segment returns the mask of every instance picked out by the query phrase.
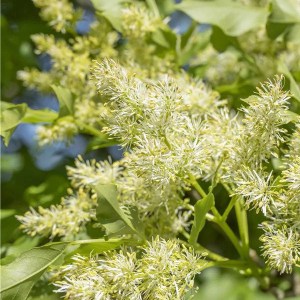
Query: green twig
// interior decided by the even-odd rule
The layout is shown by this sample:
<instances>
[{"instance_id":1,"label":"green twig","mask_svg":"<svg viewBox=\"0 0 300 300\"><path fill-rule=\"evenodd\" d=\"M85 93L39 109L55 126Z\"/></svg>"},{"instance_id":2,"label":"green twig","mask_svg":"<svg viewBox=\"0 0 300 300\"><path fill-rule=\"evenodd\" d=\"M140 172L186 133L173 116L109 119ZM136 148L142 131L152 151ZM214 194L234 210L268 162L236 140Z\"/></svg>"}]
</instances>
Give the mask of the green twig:
<instances>
[{"instance_id":1,"label":"green twig","mask_svg":"<svg viewBox=\"0 0 300 300\"><path fill-rule=\"evenodd\" d=\"M84 132L91 135L99 137L104 137L105 135L99 130L91 126L75 120L76 125Z\"/></svg>"},{"instance_id":2,"label":"green twig","mask_svg":"<svg viewBox=\"0 0 300 300\"><path fill-rule=\"evenodd\" d=\"M234 206L236 201L237 201L238 197L234 196L233 196L230 201L224 212L222 216L222 220L225 221L226 221L229 214Z\"/></svg>"},{"instance_id":3,"label":"green twig","mask_svg":"<svg viewBox=\"0 0 300 300\"><path fill-rule=\"evenodd\" d=\"M206 248L197 242L197 244L193 245L193 248L196 250L200 251L201 254L206 253L209 258L215 261L223 261L228 260L227 258L220 255ZM181 231L180 233L188 240L189 240L190 236L186 231Z\"/></svg>"},{"instance_id":4,"label":"green twig","mask_svg":"<svg viewBox=\"0 0 300 300\"><path fill-rule=\"evenodd\" d=\"M192 185L196 190L203 198L207 196L206 192L205 192L197 181L195 177L191 174L189 174L190 182Z\"/></svg>"},{"instance_id":5,"label":"green twig","mask_svg":"<svg viewBox=\"0 0 300 300\"><path fill-rule=\"evenodd\" d=\"M242 199L235 195L233 195L222 217L224 221L225 220L227 219L228 215L233 207L235 207L235 211L239 230L240 237L242 242L242 245L245 257L249 257L249 234L248 225L247 214L243 204L241 203ZM229 194L230 196L234 193L232 188L229 184L223 183L222 183L225 188Z\"/></svg>"},{"instance_id":6,"label":"green twig","mask_svg":"<svg viewBox=\"0 0 300 300\"><path fill-rule=\"evenodd\" d=\"M240 256L244 258L245 256L243 250L243 249L240 244L238 239L232 230L226 222L221 219L223 218L219 215L215 216L214 215L212 219L211 216L208 220L212 221L219 225L219 226L231 242L238 252Z\"/></svg>"},{"instance_id":7,"label":"green twig","mask_svg":"<svg viewBox=\"0 0 300 300\"><path fill-rule=\"evenodd\" d=\"M224 261L219 261L209 262L206 266L206 268L213 267L229 268L232 269L244 270L248 268L249 268L249 264L245 261L237 260L228 260Z\"/></svg>"},{"instance_id":8,"label":"green twig","mask_svg":"<svg viewBox=\"0 0 300 300\"><path fill-rule=\"evenodd\" d=\"M239 198L235 203L235 209L237 220L239 231L242 243L242 245L244 252L245 255L249 256L249 233L247 215L246 210L241 202L241 198Z\"/></svg>"},{"instance_id":9,"label":"green twig","mask_svg":"<svg viewBox=\"0 0 300 300\"><path fill-rule=\"evenodd\" d=\"M231 242L238 252L241 257L245 257L245 255L243 249L240 244L238 239L234 233L228 225L223 219L222 217L215 207L212 207L211 210L213 214L213 216L210 214L206 214L206 216L207 220L212 221L219 225L219 226ZM193 186L202 197L206 197L207 195L198 182L194 176L190 174L189 177L190 177L190 181Z\"/></svg>"}]
</instances>

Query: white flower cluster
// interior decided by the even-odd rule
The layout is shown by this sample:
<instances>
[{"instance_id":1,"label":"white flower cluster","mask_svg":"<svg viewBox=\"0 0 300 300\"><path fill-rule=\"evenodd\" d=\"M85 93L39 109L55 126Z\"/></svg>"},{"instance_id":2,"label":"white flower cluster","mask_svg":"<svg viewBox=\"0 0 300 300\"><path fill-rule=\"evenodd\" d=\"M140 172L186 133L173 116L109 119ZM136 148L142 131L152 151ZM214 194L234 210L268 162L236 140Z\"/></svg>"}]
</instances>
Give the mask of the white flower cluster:
<instances>
[{"instance_id":1,"label":"white flower cluster","mask_svg":"<svg viewBox=\"0 0 300 300\"><path fill-rule=\"evenodd\" d=\"M35 6L41 8L41 16L44 20L49 22L49 25L53 27L56 31L65 33L69 29L74 25L81 15L81 11L75 11L72 4L66 0L55 0L51 1L43 0L33 0Z\"/></svg>"},{"instance_id":2,"label":"white flower cluster","mask_svg":"<svg viewBox=\"0 0 300 300\"><path fill-rule=\"evenodd\" d=\"M300 184L300 179L299 175L300 169L300 123L298 123L289 143L289 150L285 156L285 165L286 169L282 172L279 185L282 187L278 191L277 195L278 203L272 214L268 223L262 227L265 232L261 239L264 243L262 248L270 266L276 269L280 272L291 272L293 265L300 265L300 194L299 190Z\"/></svg>"},{"instance_id":3,"label":"white flower cluster","mask_svg":"<svg viewBox=\"0 0 300 300\"><path fill-rule=\"evenodd\" d=\"M137 41L145 38L147 34L153 32L163 24L162 20L161 20L160 16L155 16L153 12L152 12L145 6L137 2L135 5L130 5L122 10L122 32L126 38L133 39Z\"/></svg>"},{"instance_id":4,"label":"white flower cluster","mask_svg":"<svg viewBox=\"0 0 300 300\"><path fill-rule=\"evenodd\" d=\"M83 126L92 126L95 133L101 126L101 115L107 112L97 94L95 85L90 80L90 68L94 58L101 59L104 57L114 57L118 54L114 47L118 39L118 34L112 28L107 21L99 18L92 23L89 32L84 35L75 35L75 25L72 31L73 38L63 39L53 35L39 34L32 35L31 37L36 47L35 54L46 54L50 56L51 62L51 69L46 71L42 71L35 69L28 69L18 71L17 75L19 79L23 81L24 85L32 89L36 89L43 93L53 93L52 86L58 86L68 90L72 96L72 112L60 114L56 120L51 124L39 126L38 140L40 145L50 144L54 141L60 141L69 142L74 136L80 132L85 132ZM71 2L65 0L61 1L46 1L36 0L35 3L38 7L42 7L42 12L46 12L46 8L52 11L52 6L60 5L67 8L72 9L71 16L74 17L74 13ZM68 14L64 14L63 8L59 13L63 13L64 17L68 18ZM72 25L68 23L67 30ZM51 24L55 28L55 24Z\"/></svg>"},{"instance_id":5,"label":"white flower cluster","mask_svg":"<svg viewBox=\"0 0 300 300\"><path fill-rule=\"evenodd\" d=\"M112 111L112 119L108 121L106 132L113 136L117 136L122 142L124 146L130 146L131 150L125 158L127 168L136 173L138 177L144 177L147 184L154 185L160 190L171 184L183 187L188 186L192 177L209 179L219 173L221 180L233 187L235 194L243 197L248 208L255 208L257 212L261 210L266 217L273 221L279 213L281 217L274 228L274 232L279 232L284 225L291 229L298 224L292 211L298 205L299 193L291 195L290 190L299 189L299 162L298 158L289 159L288 169L283 173L283 179L287 187L281 187L272 177L272 173L266 172L265 167L271 157L278 157L280 145L286 142L286 131L282 126L288 122L287 117L289 94L283 90L283 77L276 76L274 80L269 80L259 87L257 95L252 96L245 100L248 105L241 108L244 117L233 115L226 109L217 107L203 116L201 112L191 113L191 105L185 106L187 99L192 93L185 94L185 89L188 85L181 86L176 79L168 79L157 83L152 81L144 82L131 74L112 60L106 60L102 63L95 66L94 75L99 92L107 98ZM285 261L288 266L295 264L295 260ZM265 250L267 249L266 240L263 236ZM285 267L284 271L290 271L292 267ZM291 257L297 251L293 247ZM273 259L268 259L270 265ZM265 252L265 256L271 257ZM278 265L272 266L278 269Z\"/></svg>"},{"instance_id":6,"label":"white flower cluster","mask_svg":"<svg viewBox=\"0 0 300 300\"><path fill-rule=\"evenodd\" d=\"M265 231L261 237L263 254L267 259L269 266L281 272L291 272L293 266L299 263L300 244L299 227L300 196L299 192L300 180L300 137L299 124L297 124L294 133L288 142L290 151L283 157L285 169L280 176L274 179L272 173L265 170L264 163L268 163L271 156L276 157L280 154L277 149L281 143L287 142L286 132L281 126L287 122L286 117L288 94L282 91L282 78L277 78L275 82L270 81L259 90L259 96L248 99L249 107L243 109L245 116L243 123L245 127L243 134L238 141L236 160L239 165L233 168L234 172L234 193L243 197L247 208L254 208L257 212L261 211L269 219L260 226Z\"/></svg>"},{"instance_id":7,"label":"white flower cluster","mask_svg":"<svg viewBox=\"0 0 300 300\"><path fill-rule=\"evenodd\" d=\"M268 174L262 174L258 173L254 170L244 168L239 172L239 176L235 182L237 187L235 190L236 193L243 196L245 199L247 208L255 208L257 212L261 211L265 216L271 212L272 212L271 207L276 198L276 192L274 188L271 183L272 177L272 173Z\"/></svg>"},{"instance_id":8,"label":"white flower cluster","mask_svg":"<svg viewBox=\"0 0 300 300\"><path fill-rule=\"evenodd\" d=\"M89 161L85 161L79 156L75 161L75 167L67 167L69 178L72 184L76 188L94 189L99 184L116 184L118 191L118 200L121 206L132 206L137 207L140 217L150 235L161 234L165 236L171 234L177 233L172 224L178 220L179 213L178 208L183 203L177 187L173 184L165 185L163 191L155 187L146 183L144 178L129 169L126 165L127 160L123 159L117 162L112 163L111 161L96 162L95 160ZM175 227L180 231L182 227Z\"/></svg>"},{"instance_id":9,"label":"white flower cluster","mask_svg":"<svg viewBox=\"0 0 300 300\"><path fill-rule=\"evenodd\" d=\"M57 120L54 124L50 125L40 126L37 129L37 134L40 146L48 145L52 143L54 141L52 140L69 141L77 132L78 134L78 128L74 122L73 118L67 117L63 118L61 118Z\"/></svg>"},{"instance_id":10,"label":"white flower cluster","mask_svg":"<svg viewBox=\"0 0 300 300\"><path fill-rule=\"evenodd\" d=\"M118 139L125 149L124 158L118 163L76 160L75 167L68 167L68 174L73 187L92 191L97 184L116 184L119 193L118 200L122 207L135 206L146 228L146 233L151 236L158 234L165 236L173 236L182 231L188 229L191 212L190 208L183 200L183 190L188 189L195 179L218 180L233 189L233 194L243 198L247 208L253 208L262 212L269 219L268 228L274 228L273 233L286 232L283 228L296 232L299 227L299 123L291 140L289 153L285 155L286 168L281 177L274 179L266 167L271 157L279 157L279 145L287 142L287 134L282 125L288 122L287 115L289 94L282 89L282 77L278 77L261 85L257 94L246 99L248 106L241 109L243 116L234 113L222 106L225 102L219 100L218 94L209 90L202 82L172 76L146 80L135 75L131 68L125 68L111 59L107 59L95 64L93 76L97 89L106 103L107 112L105 119L107 126L103 130L113 137ZM271 235L267 232L261 237L264 243L263 250L269 264L280 271L290 271L295 262L297 250L291 249L291 260L286 262L286 254L282 260L286 266L273 264L267 241ZM32 214L22 219L24 229L31 234L45 231L42 227L34 232L29 221ZM47 224L48 234L57 235L51 226ZM77 228L88 221L78 221ZM45 214L40 214L40 223ZM299 238L296 234L293 241ZM70 234L65 230L65 235Z\"/></svg>"},{"instance_id":11,"label":"white flower cluster","mask_svg":"<svg viewBox=\"0 0 300 300\"><path fill-rule=\"evenodd\" d=\"M104 253L104 255L85 257L78 255L74 256L71 264L62 267L55 277L56 293L63 293L65 299L70 299L91 300L98 299L104 300L115 299L150 300L154 299L163 300L183 299L186 292L193 287L194 279L195 275L200 272L205 265L205 261L200 259L200 256L195 255L192 250L181 246L176 240L165 240L157 237L143 247L137 252L127 249L118 252L112 251Z\"/></svg>"},{"instance_id":12,"label":"white flower cluster","mask_svg":"<svg viewBox=\"0 0 300 300\"><path fill-rule=\"evenodd\" d=\"M96 162L95 160L85 161L80 156L75 161L75 167L67 167L68 175L72 185L78 191L78 193L62 199L61 205L52 205L49 209L40 207L36 210L32 209L23 216L18 216L18 220L22 223L21 228L23 231L32 236L38 234L52 238L56 236L68 238L77 234L84 229L86 223L96 220L95 209L97 205L97 199L93 189L99 184L115 184L118 189L118 200L122 208L135 206L139 213L139 217L143 222L147 233L151 236L160 234L165 237L170 236L174 236L180 231L187 227L188 220L183 221L182 215L187 203L182 203L182 196L175 185L166 185L162 191L146 183L144 179L128 169L124 160L112 163L111 161Z\"/></svg>"},{"instance_id":13,"label":"white flower cluster","mask_svg":"<svg viewBox=\"0 0 300 300\"><path fill-rule=\"evenodd\" d=\"M75 188L82 187L87 187L94 186L98 184L116 184L116 178L118 177L121 170L118 163L114 163L114 165L111 161L104 161L96 162L96 160L84 161L82 157L78 155L78 157L75 161L75 167L67 166L67 171L72 184Z\"/></svg>"},{"instance_id":14,"label":"white flower cluster","mask_svg":"<svg viewBox=\"0 0 300 300\"><path fill-rule=\"evenodd\" d=\"M300 239L299 230L295 230L294 228L288 228L285 226L278 228L267 223L261 225L264 230L264 235L259 239L264 243L262 247L263 252L263 256L267 258L267 263L273 268L277 270L281 273L291 273L293 266L299 264L300 260Z\"/></svg>"},{"instance_id":15,"label":"white flower cluster","mask_svg":"<svg viewBox=\"0 0 300 300\"><path fill-rule=\"evenodd\" d=\"M17 219L23 224L19 227L31 236L40 235L47 237L50 236L50 240L57 236L59 237L70 238L78 234L82 229L84 225L96 217L96 213L95 208L97 204L97 200L96 195L90 193L81 188L76 194L73 194L71 190L69 191L70 195L62 199L61 205L53 205L49 208L39 207L37 211L31 207L30 211L26 212L24 216L17 216Z\"/></svg>"},{"instance_id":16,"label":"white flower cluster","mask_svg":"<svg viewBox=\"0 0 300 300\"><path fill-rule=\"evenodd\" d=\"M113 115L107 120L108 126L105 131L120 140L124 146L130 146L132 151L127 157L127 166L132 170L136 170L137 174L142 174L147 181L153 183L159 188L171 183L175 183L179 185L188 184L190 175L199 178L202 174L201 165L205 164L209 147L203 137L203 133L206 127L201 118L203 111L199 110L191 115L190 108L195 105L195 97L191 92L185 93L185 87L190 92L192 88L173 78L165 78L159 81L150 81L144 82L131 74L124 68L112 60L104 60L101 64L97 63L94 72L94 79L100 93L107 98ZM199 104L206 101L218 100L218 95L206 89L201 89Z\"/></svg>"},{"instance_id":17,"label":"white flower cluster","mask_svg":"<svg viewBox=\"0 0 300 300\"><path fill-rule=\"evenodd\" d=\"M264 233L261 238L264 244L262 245L263 254L267 259L268 264L273 268L277 270L281 273L286 272L292 272L292 267L300 263L300 214L300 195L299 191L300 183L299 177L300 167L300 154L298 146L300 141L299 123L298 124L290 142L290 150L286 156L286 169L282 172L282 176L276 181L274 181L273 194L273 198L276 202L268 215L269 221L264 223L262 226Z\"/></svg>"},{"instance_id":18,"label":"white flower cluster","mask_svg":"<svg viewBox=\"0 0 300 300\"><path fill-rule=\"evenodd\" d=\"M250 166L253 169L260 169L262 162L266 162L272 155L276 157L280 143L285 142L284 135L286 131L281 126L286 123L286 112L288 109L288 101L290 97L288 92L283 91L283 77L277 77L273 80L270 80L262 84L260 88L257 88L258 94L245 100L250 105L247 107L243 107L242 110L245 115L243 122L244 125L243 130L239 136L237 151L237 160L236 162L239 167L242 164Z\"/></svg>"}]
</instances>

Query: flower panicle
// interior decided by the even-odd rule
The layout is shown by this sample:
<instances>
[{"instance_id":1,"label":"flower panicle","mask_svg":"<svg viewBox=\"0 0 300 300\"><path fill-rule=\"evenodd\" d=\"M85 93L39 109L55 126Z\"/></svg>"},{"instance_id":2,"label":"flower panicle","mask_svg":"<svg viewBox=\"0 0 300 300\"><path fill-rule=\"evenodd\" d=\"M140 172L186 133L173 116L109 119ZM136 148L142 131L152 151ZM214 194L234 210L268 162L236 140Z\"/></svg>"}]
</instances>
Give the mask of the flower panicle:
<instances>
[{"instance_id":1,"label":"flower panicle","mask_svg":"<svg viewBox=\"0 0 300 300\"><path fill-rule=\"evenodd\" d=\"M50 26L54 28L58 32L66 33L69 30L74 27L77 21L78 21L82 14L80 10L75 10L72 4L67 0L55 0L51 1L39 0L33 0L35 6L41 9L41 13L40 11L41 18L48 22Z\"/></svg>"},{"instance_id":2,"label":"flower panicle","mask_svg":"<svg viewBox=\"0 0 300 300\"><path fill-rule=\"evenodd\" d=\"M97 162L96 160L85 160L79 155L75 160L75 167L67 166L67 173L72 185L76 188L81 187L88 187L92 188L94 186L98 184L115 184L118 176L121 170L119 162L113 163L109 157L108 161L101 161Z\"/></svg>"},{"instance_id":3,"label":"flower panicle","mask_svg":"<svg viewBox=\"0 0 300 300\"><path fill-rule=\"evenodd\" d=\"M122 27L124 36L134 42L138 42L141 39L145 39L148 35L156 30L164 24L160 17L155 15L153 12L147 9L145 5L139 5L129 5L122 10Z\"/></svg>"},{"instance_id":4,"label":"flower panicle","mask_svg":"<svg viewBox=\"0 0 300 300\"><path fill-rule=\"evenodd\" d=\"M279 227L271 223L265 222L261 226L264 232L260 239L263 243L263 245L261 248L263 252L263 256L267 259L267 264L272 268L276 270L280 273L291 273L294 265L299 265L300 261L300 237L299 232L297 229L284 225Z\"/></svg>"},{"instance_id":5,"label":"flower panicle","mask_svg":"<svg viewBox=\"0 0 300 300\"><path fill-rule=\"evenodd\" d=\"M48 145L56 141L62 141L66 143L70 143L78 132L79 130L72 117L65 117L59 119L54 123L50 125L40 125L37 129L37 137L38 143L41 147L42 146Z\"/></svg>"},{"instance_id":6,"label":"flower panicle","mask_svg":"<svg viewBox=\"0 0 300 300\"><path fill-rule=\"evenodd\" d=\"M84 299L88 300L97 299L133 299L137 300L148 299L184 299L184 295L193 285L195 275L201 271L206 263L200 256L195 254L192 250L180 245L178 241L174 240L167 240L157 237L135 251L128 248L124 248L118 251L109 251L100 256L95 256L85 257L78 255L74 256L71 264L62 267L54 277L54 284L57 288L56 293L64 293L65 299Z\"/></svg>"},{"instance_id":7,"label":"flower panicle","mask_svg":"<svg viewBox=\"0 0 300 300\"><path fill-rule=\"evenodd\" d=\"M30 211L26 212L24 216L15 216L21 223L20 228L26 233L31 236L39 235L48 237L49 235L51 240L52 239L57 236L59 237L68 238L76 235L83 229L85 224L96 218L96 213L95 209L97 205L97 199L96 195L85 191L85 190L81 188L75 193L69 191L70 195L66 197L62 198L61 204L57 205L53 205L49 208L38 207L38 209L31 208Z\"/></svg>"},{"instance_id":8,"label":"flower panicle","mask_svg":"<svg viewBox=\"0 0 300 300\"><path fill-rule=\"evenodd\" d=\"M272 172L268 174L264 172L258 172L245 167L240 170L236 175L235 181L236 187L234 194L244 197L246 207L256 209L257 214L260 210L266 216L272 215L273 211L276 206L276 200L278 197L278 191L277 186L273 185Z\"/></svg>"},{"instance_id":9,"label":"flower panicle","mask_svg":"<svg viewBox=\"0 0 300 300\"><path fill-rule=\"evenodd\" d=\"M277 157L280 144L286 141L286 130L281 126L287 123L286 112L288 108L290 93L283 90L283 76L276 76L273 80L269 80L262 84L257 88L258 94L243 100L249 104L241 109L245 116L243 120L244 129L240 134L240 141L238 142L237 149L239 153L239 157L238 164L245 164L254 169L260 168L261 164L266 161L272 156Z\"/></svg>"}]
</instances>

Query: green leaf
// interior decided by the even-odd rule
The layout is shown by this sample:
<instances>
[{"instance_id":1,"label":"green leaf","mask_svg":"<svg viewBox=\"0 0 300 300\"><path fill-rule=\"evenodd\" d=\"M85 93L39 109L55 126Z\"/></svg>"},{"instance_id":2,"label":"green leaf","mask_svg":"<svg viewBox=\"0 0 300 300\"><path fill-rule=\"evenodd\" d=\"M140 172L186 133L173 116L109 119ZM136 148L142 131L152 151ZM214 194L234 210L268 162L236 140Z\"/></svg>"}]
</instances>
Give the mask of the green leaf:
<instances>
[{"instance_id":1,"label":"green leaf","mask_svg":"<svg viewBox=\"0 0 300 300\"><path fill-rule=\"evenodd\" d=\"M31 249L39 244L40 238L38 237L21 236L16 240L14 242L8 249L6 253L6 255L13 255L16 257L22 253Z\"/></svg>"},{"instance_id":2,"label":"green leaf","mask_svg":"<svg viewBox=\"0 0 300 300\"><path fill-rule=\"evenodd\" d=\"M300 23L290 26L288 32L287 30L286 39L287 41L297 43L299 46L300 48Z\"/></svg>"},{"instance_id":3,"label":"green leaf","mask_svg":"<svg viewBox=\"0 0 300 300\"><path fill-rule=\"evenodd\" d=\"M272 7L272 13L268 21L267 27L268 35L273 39L277 37L282 34L286 41L291 41L300 44L300 12L297 8L298 4L297 0L273 0Z\"/></svg>"},{"instance_id":4,"label":"green leaf","mask_svg":"<svg viewBox=\"0 0 300 300\"><path fill-rule=\"evenodd\" d=\"M286 124L290 122L296 123L300 122L300 115L296 113L289 110L285 111L283 116L283 120L285 123Z\"/></svg>"},{"instance_id":5,"label":"green leaf","mask_svg":"<svg viewBox=\"0 0 300 300\"><path fill-rule=\"evenodd\" d=\"M122 6L122 2L126 2L123 0L108 0L110 1L104 0L91 0L92 3L94 7L103 17L107 19L116 30L121 31L121 24Z\"/></svg>"},{"instance_id":6,"label":"green leaf","mask_svg":"<svg viewBox=\"0 0 300 300\"><path fill-rule=\"evenodd\" d=\"M159 9L155 0L145 0L149 8L154 14L157 17L161 16L160 15Z\"/></svg>"},{"instance_id":7,"label":"green leaf","mask_svg":"<svg viewBox=\"0 0 300 300\"><path fill-rule=\"evenodd\" d=\"M233 46L236 48L240 49L240 47L236 38L225 35L224 33L219 27L213 26L213 30L211 36L211 41L213 46L217 51L222 52L226 50L229 46Z\"/></svg>"},{"instance_id":8,"label":"green leaf","mask_svg":"<svg viewBox=\"0 0 300 300\"><path fill-rule=\"evenodd\" d=\"M296 100L300 101L300 88L296 81L295 80L293 76L290 72L288 68L284 62L283 61L279 61L278 64L278 71L286 76L287 76L290 81L290 90L293 96Z\"/></svg>"},{"instance_id":9,"label":"green leaf","mask_svg":"<svg viewBox=\"0 0 300 300\"><path fill-rule=\"evenodd\" d=\"M119 144L117 143L119 142L114 139L108 137L107 135L103 134L100 131L99 136L95 137L91 140L87 146L86 152L87 151L91 151L108 147L113 146Z\"/></svg>"},{"instance_id":10,"label":"green leaf","mask_svg":"<svg viewBox=\"0 0 300 300\"><path fill-rule=\"evenodd\" d=\"M155 0L157 6L159 10L161 16L163 16L163 17L171 15L174 11L175 9L175 5L174 0Z\"/></svg>"},{"instance_id":11,"label":"green leaf","mask_svg":"<svg viewBox=\"0 0 300 300\"><path fill-rule=\"evenodd\" d=\"M89 240L80 240L72 242L71 245L74 246L79 245L79 247L75 249L75 250L71 252L65 257L65 261L69 260L73 255L78 254L88 256L92 253L97 254L103 253L103 252L115 249L119 247L129 241L131 240L126 239L108 239L110 240L104 239L93 239Z\"/></svg>"},{"instance_id":12,"label":"green leaf","mask_svg":"<svg viewBox=\"0 0 300 300\"><path fill-rule=\"evenodd\" d=\"M58 113L47 109L43 110L34 110L30 108L27 108L26 114L22 120L23 123L36 123L53 122L58 117Z\"/></svg>"},{"instance_id":13,"label":"green leaf","mask_svg":"<svg viewBox=\"0 0 300 300\"><path fill-rule=\"evenodd\" d=\"M62 255L63 251L66 246L66 243L53 243L38 248L34 248L21 254L21 255L12 262L8 264L1 267L1 293L5 292L6 297L10 296L15 295L16 299L26 299L30 290L37 279L41 276L48 266L52 264ZM5 298L8 299L15 299L13 298Z\"/></svg>"},{"instance_id":14,"label":"green leaf","mask_svg":"<svg viewBox=\"0 0 300 300\"><path fill-rule=\"evenodd\" d=\"M14 215L15 213L16 215L16 210L12 209L1 209L0 212L0 218L1 220L9 217Z\"/></svg>"},{"instance_id":15,"label":"green leaf","mask_svg":"<svg viewBox=\"0 0 300 300\"><path fill-rule=\"evenodd\" d=\"M91 252L92 251L96 253L101 253L110 250L114 249L122 245L127 240L121 239L108 239L110 240L102 239L93 239L89 240L82 240L76 241L71 244L75 245L78 244L80 245L78 249L77 248L76 253L85 254L90 254Z\"/></svg>"},{"instance_id":16,"label":"green leaf","mask_svg":"<svg viewBox=\"0 0 300 300\"><path fill-rule=\"evenodd\" d=\"M1 112L1 130L5 131L11 129L15 128L21 121L22 119L25 115L27 109L27 105L25 103L23 104L19 104L7 107L5 103L1 102L1 106L3 105L4 105L4 111L1 107L2 114Z\"/></svg>"},{"instance_id":17,"label":"green leaf","mask_svg":"<svg viewBox=\"0 0 300 300\"><path fill-rule=\"evenodd\" d=\"M52 85L51 87L55 93L59 102L60 106L59 117L61 117L69 115L73 115L74 111L74 100L72 96L72 94L69 89L61 87L61 86Z\"/></svg>"},{"instance_id":18,"label":"green leaf","mask_svg":"<svg viewBox=\"0 0 300 300\"><path fill-rule=\"evenodd\" d=\"M106 185L98 185L95 189L98 195L99 200L98 201L97 216L102 225L105 227L109 235L117 234L132 233L136 233L140 236L143 236L140 225L137 229L134 225L134 221L136 223L137 215L131 212L129 208L126 208L126 211L120 208L117 198L117 190L116 186L111 184Z\"/></svg>"},{"instance_id":19,"label":"green leaf","mask_svg":"<svg viewBox=\"0 0 300 300\"><path fill-rule=\"evenodd\" d=\"M186 0L176 6L178 10L182 11L191 17L191 18L200 23L205 23L217 26L223 30L226 35L233 36L239 36L249 31L265 25L268 14L267 8L263 8L243 5L233 1L216 0L208 1L200 1Z\"/></svg>"},{"instance_id":20,"label":"green leaf","mask_svg":"<svg viewBox=\"0 0 300 300\"><path fill-rule=\"evenodd\" d=\"M269 37L274 40L282 35L285 35L288 29L289 25L290 24L278 23L272 23L269 19L266 25L266 28L268 36Z\"/></svg>"},{"instance_id":21,"label":"green leaf","mask_svg":"<svg viewBox=\"0 0 300 300\"><path fill-rule=\"evenodd\" d=\"M61 296L55 293L55 295L51 289L51 285L47 285L46 287L44 282L44 286L41 287L47 290L44 291L46 292L41 295L40 292L40 287L33 288L34 292L34 295L32 291L30 294L30 298L27 299L32 300L60 300L62 299Z\"/></svg>"},{"instance_id":22,"label":"green leaf","mask_svg":"<svg viewBox=\"0 0 300 300\"><path fill-rule=\"evenodd\" d=\"M7 146L12 135L17 126L21 123L23 118L26 114L27 106L26 104L21 104L15 105L8 107L7 106L5 110L5 103L4 105L4 109L2 109L3 102L1 102L1 136L3 136L4 140L4 144Z\"/></svg>"},{"instance_id":23,"label":"green leaf","mask_svg":"<svg viewBox=\"0 0 300 300\"><path fill-rule=\"evenodd\" d=\"M158 29L152 33L151 37L154 42L160 46L167 49L171 49L175 48L176 42L176 34L170 30Z\"/></svg>"},{"instance_id":24,"label":"green leaf","mask_svg":"<svg viewBox=\"0 0 300 300\"><path fill-rule=\"evenodd\" d=\"M197 243L198 236L205 224L206 220L205 216L214 205L215 201L214 200L214 196L211 192L207 194L207 196L202 199L198 200L194 207L195 211L194 222L192 226L189 242L193 245Z\"/></svg>"},{"instance_id":25,"label":"green leaf","mask_svg":"<svg viewBox=\"0 0 300 300\"><path fill-rule=\"evenodd\" d=\"M12 254L13 255L7 255L3 258L1 258L0 263L1 267L2 266L9 264L15 260L16 258L16 256Z\"/></svg>"},{"instance_id":26,"label":"green leaf","mask_svg":"<svg viewBox=\"0 0 300 300\"><path fill-rule=\"evenodd\" d=\"M273 0L272 3L272 13L270 17L270 21L276 23L299 23L300 21L300 13L297 7L298 3L296 0Z\"/></svg>"},{"instance_id":27,"label":"green leaf","mask_svg":"<svg viewBox=\"0 0 300 300\"><path fill-rule=\"evenodd\" d=\"M175 46L176 51L177 49L178 64L181 65L190 64L192 58L196 56L200 51L206 47L210 42L211 35L212 31L210 28L200 33L198 31L198 26L195 21L194 23L187 32L182 35L177 35L177 40L176 45L180 44L180 48Z\"/></svg>"},{"instance_id":28,"label":"green leaf","mask_svg":"<svg viewBox=\"0 0 300 300\"><path fill-rule=\"evenodd\" d=\"M27 299L29 295L32 288L38 279L39 279L43 272L40 272L31 278L21 283L17 286L13 288L9 289L5 291L1 294L1 300L23 300Z\"/></svg>"},{"instance_id":29,"label":"green leaf","mask_svg":"<svg viewBox=\"0 0 300 300\"><path fill-rule=\"evenodd\" d=\"M26 103L18 104L13 104L5 102L1 102L1 130L0 135L3 136L5 145L7 146L11 137L17 126L21 123L32 123L47 122L51 122L57 118L57 113L53 112L49 110L34 110L29 108Z\"/></svg>"}]
</instances>

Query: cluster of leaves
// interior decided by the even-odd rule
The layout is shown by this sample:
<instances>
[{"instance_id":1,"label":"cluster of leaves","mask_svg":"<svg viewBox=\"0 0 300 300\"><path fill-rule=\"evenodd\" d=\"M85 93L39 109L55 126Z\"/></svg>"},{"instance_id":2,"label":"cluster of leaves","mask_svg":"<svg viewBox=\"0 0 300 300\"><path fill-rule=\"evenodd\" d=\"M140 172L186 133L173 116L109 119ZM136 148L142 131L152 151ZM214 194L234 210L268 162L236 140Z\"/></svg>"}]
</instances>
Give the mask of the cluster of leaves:
<instances>
[{"instance_id":1,"label":"cluster of leaves","mask_svg":"<svg viewBox=\"0 0 300 300\"><path fill-rule=\"evenodd\" d=\"M300 259L299 222L299 185L300 43L300 3L296 0L239 0L183 1L177 5L170 0L122 1L92 0L95 17L88 31L82 34L77 33L77 25L83 14L82 10L66 0L47 1L32 0L41 11L41 16L55 31L53 35L37 34L32 37L38 55L48 55L51 60L51 70L26 69L18 71L18 77L26 87L45 93L54 93L59 103L59 112L48 110L33 110L26 104L1 103L1 134L6 145L20 123L39 123L38 140L41 147L59 140L70 143L77 134L86 134L92 137L89 149L98 149L117 144L124 146L126 154L120 162L103 162L76 160L75 167L67 167L73 190L58 204L49 202L50 208L33 208L17 219L22 223L21 227L31 238L21 236L13 245L4 245L1 272L1 289L3 299L36 299L33 287L48 281L49 266L56 269L55 284L67 299L173 299L183 299L187 289L192 287L195 274L206 268L217 266L236 269L241 273L256 277L264 289L270 290L278 278L269 269L291 273ZM219 226L236 250L240 260L233 259L234 255L223 256L225 252L221 249L215 253L203 247L199 241L207 220ZM256 242L249 241L246 208L253 208L264 215L262 247L268 266L261 269L259 256L250 254ZM124 277L122 283L115 283L114 279L98 278L96 263L107 271L117 267ZM90 282L79 281L80 275L110 282L106 291L86 291ZM183 34L179 28L170 28L175 11L180 16L189 16L189 26ZM268 81L258 91L257 95L249 97L259 83L279 73L286 75L285 87L290 89L291 95L283 91L282 77ZM228 224L227 217L235 207L239 233L239 239ZM222 215L217 209L219 198L229 198ZM248 106L242 107L242 118L233 111L239 107L244 96ZM1 217L5 220L15 214L15 210L3 210ZM155 264L165 264L164 272L155 273ZM166 256L163 251L175 250L183 255ZM195 251L208 256L207 263L195 255ZM68 270L76 270L78 276L68 277ZM175 267L168 269L167 259L171 259ZM47 289L39 295L50 293L48 297L56 297ZM135 278L126 275L139 269ZM198 260L194 270L187 266ZM218 196L218 188L227 189ZM208 193L200 186L209 185ZM276 287L275 292L278 297L282 292ZM147 259L136 262L143 254ZM48 237L52 242L43 246ZM111 251L124 246L123 250Z\"/></svg>"}]
</instances>

